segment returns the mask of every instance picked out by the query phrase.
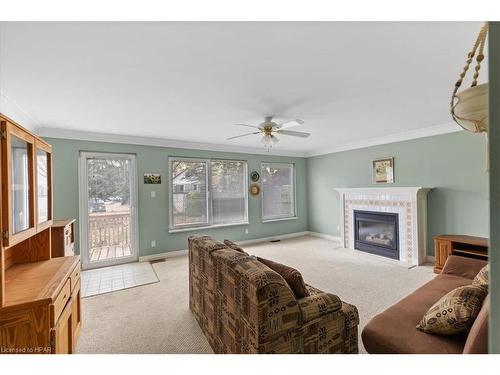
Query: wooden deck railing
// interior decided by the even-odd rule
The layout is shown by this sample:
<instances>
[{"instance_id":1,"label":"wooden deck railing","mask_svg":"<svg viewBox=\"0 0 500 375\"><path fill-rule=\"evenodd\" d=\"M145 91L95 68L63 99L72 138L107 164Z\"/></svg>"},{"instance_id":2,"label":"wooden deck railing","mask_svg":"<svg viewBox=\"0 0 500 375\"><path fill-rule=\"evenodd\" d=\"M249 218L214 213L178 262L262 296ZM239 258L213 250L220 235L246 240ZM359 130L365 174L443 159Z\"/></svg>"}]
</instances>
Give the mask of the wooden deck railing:
<instances>
[{"instance_id":1,"label":"wooden deck railing","mask_svg":"<svg viewBox=\"0 0 500 375\"><path fill-rule=\"evenodd\" d=\"M101 213L89 214L89 248L91 249L96 247L117 245L124 246L130 244L130 213L126 212L121 212L119 213Z\"/></svg>"}]
</instances>

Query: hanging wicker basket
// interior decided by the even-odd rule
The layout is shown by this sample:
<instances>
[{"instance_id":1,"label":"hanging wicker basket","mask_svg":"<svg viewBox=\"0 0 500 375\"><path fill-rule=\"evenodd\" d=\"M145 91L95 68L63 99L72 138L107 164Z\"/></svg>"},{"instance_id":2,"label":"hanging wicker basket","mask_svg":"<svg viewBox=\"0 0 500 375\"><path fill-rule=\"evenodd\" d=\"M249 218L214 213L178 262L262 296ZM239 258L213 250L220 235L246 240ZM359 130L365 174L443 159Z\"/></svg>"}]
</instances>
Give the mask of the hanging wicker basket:
<instances>
[{"instance_id":1,"label":"hanging wicker basket","mask_svg":"<svg viewBox=\"0 0 500 375\"><path fill-rule=\"evenodd\" d=\"M472 87L471 87L457 94L456 95L455 105L452 110L452 113L456 122L466 130L473 132L488 132L488 84L486 83Z\"/></svg>"},{"instance_id":2,"label":"hanging wicker basket","mask_svg":"<svg viewBox=\"0 0 500 375\"><path fill-rule=\"evenodd\" d=\"M480 65L484 58L483 51L488 29L488 25L486 22L481 29L472 51L468 55L468 59L459 79L456 83L452 96L451 105L451 113L453 120L465 130L478 133L488 132L488 83L477 85L477 80L479 75ZM459 92L458 91L462 84L463 80L476 53L478 52L476 59L476 66L471 87Z\"/></svg>"}]
</instances>

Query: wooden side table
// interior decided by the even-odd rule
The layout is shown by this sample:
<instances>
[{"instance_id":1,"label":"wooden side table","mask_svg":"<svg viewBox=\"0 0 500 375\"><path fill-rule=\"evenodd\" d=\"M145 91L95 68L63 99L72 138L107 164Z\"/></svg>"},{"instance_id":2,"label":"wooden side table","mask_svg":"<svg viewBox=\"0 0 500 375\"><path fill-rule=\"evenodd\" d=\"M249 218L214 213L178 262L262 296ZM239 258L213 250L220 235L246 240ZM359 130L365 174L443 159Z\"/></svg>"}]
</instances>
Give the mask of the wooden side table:
<instances>
[{"instance_id":1,"label":"wooden side table","mask_svg":"<svg viewBox=\"0 0 500 375\"><path fill-rule=\"evenodd\" d=\"M440 273L448 257L451 255L470 257L478 259L488 260L488 238L464 235L442 235L434 237L435 259L434 273Z\"/></svg>"}]
</instances>

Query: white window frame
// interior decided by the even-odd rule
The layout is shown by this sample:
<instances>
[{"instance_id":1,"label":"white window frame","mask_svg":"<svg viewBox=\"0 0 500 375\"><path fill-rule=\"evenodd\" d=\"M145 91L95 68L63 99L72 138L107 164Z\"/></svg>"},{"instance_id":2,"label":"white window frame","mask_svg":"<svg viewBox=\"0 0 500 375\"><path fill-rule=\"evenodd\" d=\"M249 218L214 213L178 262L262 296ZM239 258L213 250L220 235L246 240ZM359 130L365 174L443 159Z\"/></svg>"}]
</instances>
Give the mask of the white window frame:
<instances>
[{"instance_id":1,"label":"white window frame","mask_svg":"<svg viewBox=\"0 0 500 375\"><path fill-rule=\"evenodd\" d=\"M223 227L247 225L249 224L248 217L249 208L248 203L248 162L244 160L217 158L195 158L170 156L168 159L168 178L169 184L168 188L169 194L169 233L173 233L180 232ZM207 223L193 224L183 224L174 226L173 213L173 189L172 172L171 168L173 160L177 161L198 162L205 162L207 166L206 176L207 196ZM244 188L245 210L244 220L242 222L219 224L213 224L212 209L212 188L211 183L212 179L211 162L216 160L234 162L242 162L244 170L243 173L244 179L243 184Z\"/></svg>"},{"instance_id":2,"label":"white window frame","mask_svg":"<svg viewBox=\"0 0 500 375\"><path fill-rule=\"evenodd\" d=\"M291 168L292 172L292 184L293 193L292 191L293 199L293 211L291 215L279 215L264 217L264 185L265 184L261 183L261 218L263 223L279 221L292 220L298 219L297 210L296 187L296 169L294 163L268 162L261 162L261 179L262 179L264 167L266 165L270 165L278 167L282 167Z\"/></svg>"}]
</instances>

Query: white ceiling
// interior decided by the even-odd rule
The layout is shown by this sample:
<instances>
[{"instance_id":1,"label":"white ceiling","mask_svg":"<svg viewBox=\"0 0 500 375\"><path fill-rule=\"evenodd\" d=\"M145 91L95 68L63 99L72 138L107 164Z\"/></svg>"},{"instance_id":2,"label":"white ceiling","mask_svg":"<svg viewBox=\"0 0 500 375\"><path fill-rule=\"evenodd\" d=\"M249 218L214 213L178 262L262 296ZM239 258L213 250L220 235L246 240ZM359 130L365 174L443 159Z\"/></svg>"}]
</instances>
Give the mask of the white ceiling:
<instances>
[{"instance_id":1,"label":"white ceiling","mask_svg":"<svg viewBox=\"0 0 500 375\"><path fill-rule=\"evenodd\" d=\"M383 143L385 139L402 139L450 131L449 101L451 90L482 23L416 22L358 22L178 23L2 23L0 39L0 70L1 110L7 114L16 112L21 114L40 135L85 137L85 132L109 134L100 138L126 141L135 136L138 142L176 140L179 146L192 142L191 147L250 151L261 150L259 135L230 141L224 139L247 131L231 124L238 123L258 124L265 115L275 115L278 120L302 118L307 124L293 129L313 133L308 140L282 136L275 153L310 155L374 143ZM486 61L481 76L487 76Z\"/></svg>"}]
</instances>

